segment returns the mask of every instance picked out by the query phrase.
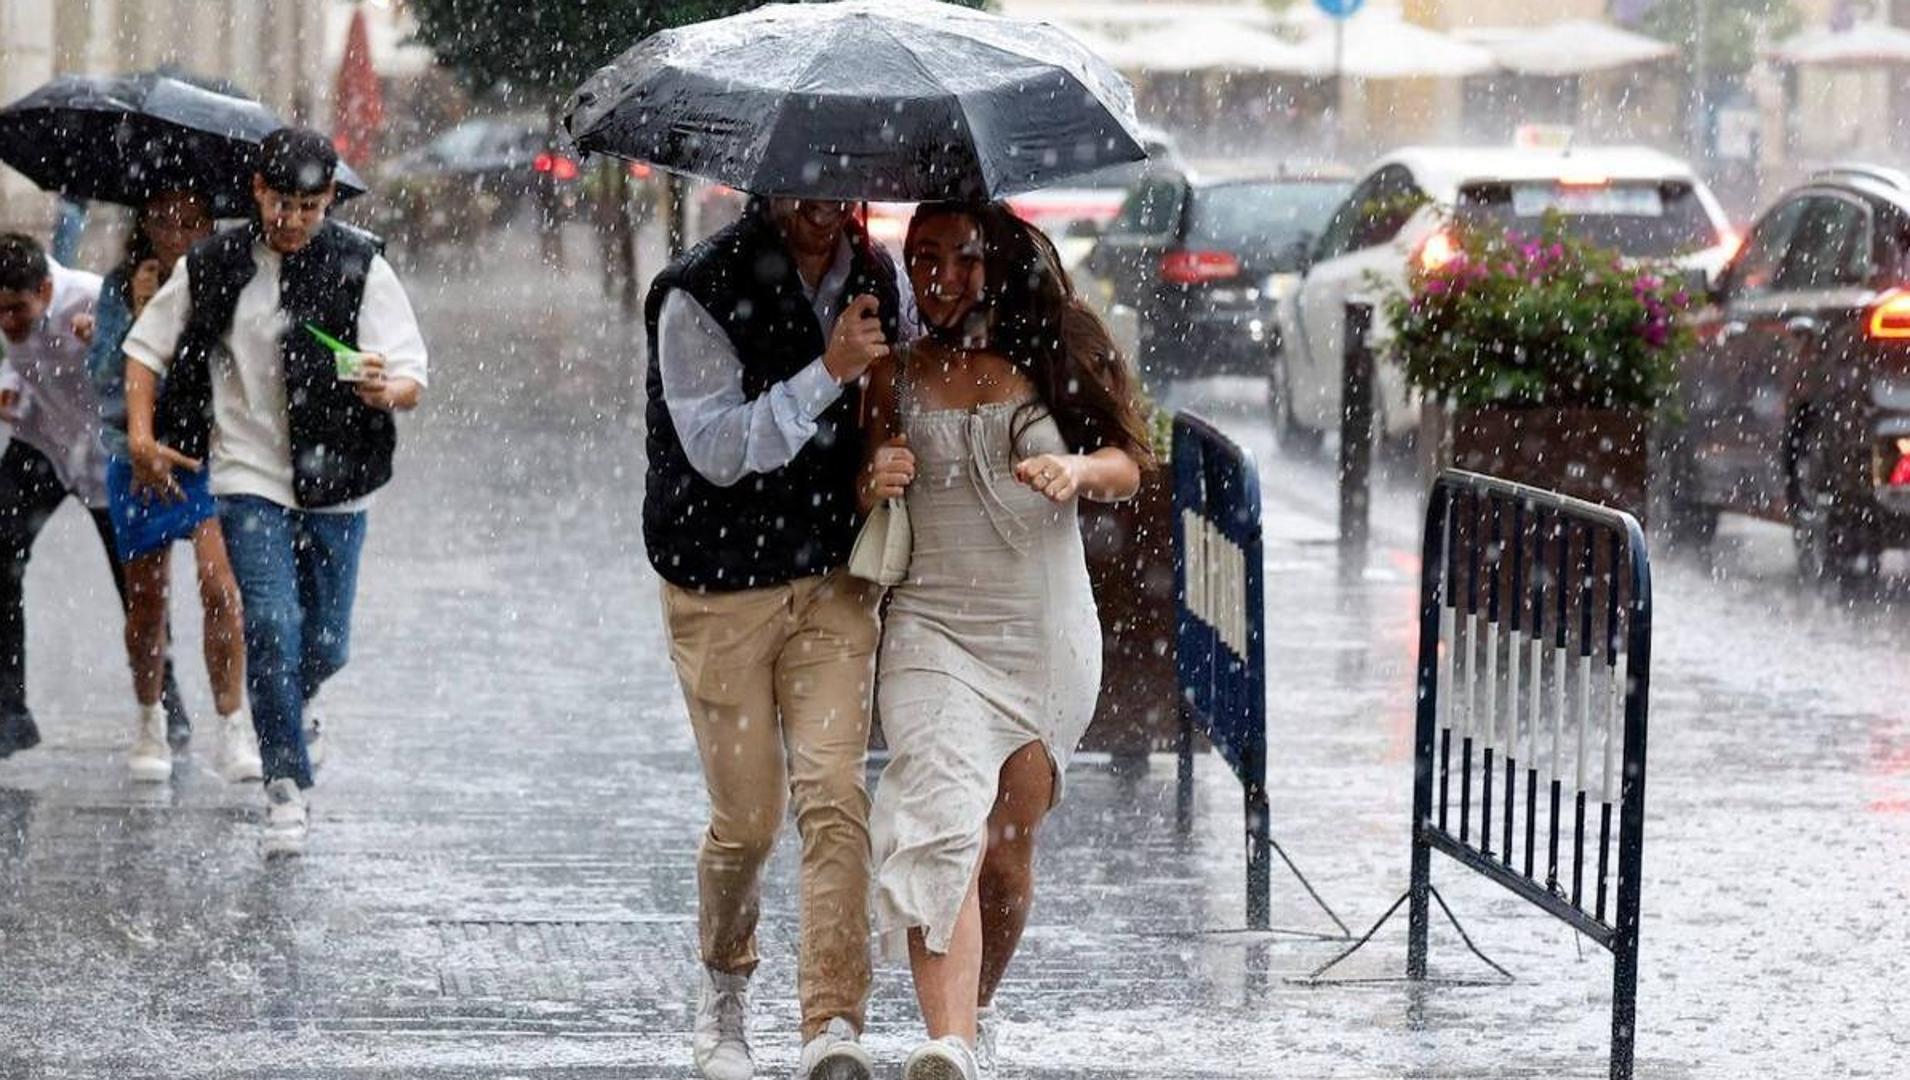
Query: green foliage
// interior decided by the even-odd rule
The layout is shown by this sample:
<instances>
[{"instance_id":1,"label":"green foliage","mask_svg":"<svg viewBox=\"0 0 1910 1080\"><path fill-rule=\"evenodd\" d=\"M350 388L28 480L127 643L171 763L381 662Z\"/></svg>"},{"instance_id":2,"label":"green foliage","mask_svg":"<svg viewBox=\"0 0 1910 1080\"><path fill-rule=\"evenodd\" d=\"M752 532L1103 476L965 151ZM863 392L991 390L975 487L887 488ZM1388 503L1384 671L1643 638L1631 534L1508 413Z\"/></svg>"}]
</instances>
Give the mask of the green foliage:
<instances>
[{"instance_id":1,"label":"green foliage","mask_svg":"<svg viewBox=\"0 0 1910 1080\"><path fill-rule=\"evenodd\" d=\"M1779 41L1795 33L1803 22L1794 0L1661 0L1639 19L1637 30L1681 47L1690 63L1701 36L1703 41L1705 67L1713 76L1732 77L1744 75L1754 64L1759 40ZM1703 34L1699 33L1700 18L1703 22Z\"/></svg>"},{"instance_id":2,"label":"green foliage","mask_svg":"<svg viewBox=\"0 0 1910 1080\"><path fill-rule=\"evenodd\" d=\"M566 94L595 70L644 37L664 29L739 13L761 5L753 0L409 0L419 28L416 38L469 87L509 96L513 92L539 97ZM982 0L950 0L980 7Z\"/></svg>"},{"instance_id":3,"label":"green foliage","mask_svg":"<svg viewBox=\"0 0 1910 1080\"><path fill-rule=\"evenodd\" d=\"M1408 383L1429 397L1464 406L1539 406L1577 408L1655 407L1672 386L1677 359L1694 343L1685 314L1692 301L1670 265L1636 263L1571 236L1556 217L1548 217L1536 236L1482 227L1450 232L1457 247L1450 259L1432 268L1415 267L1406 293L1394 291L1383 300L1386 320L1395 329L1389 352L1403 367Z\"/></svg>"}]
</instances>

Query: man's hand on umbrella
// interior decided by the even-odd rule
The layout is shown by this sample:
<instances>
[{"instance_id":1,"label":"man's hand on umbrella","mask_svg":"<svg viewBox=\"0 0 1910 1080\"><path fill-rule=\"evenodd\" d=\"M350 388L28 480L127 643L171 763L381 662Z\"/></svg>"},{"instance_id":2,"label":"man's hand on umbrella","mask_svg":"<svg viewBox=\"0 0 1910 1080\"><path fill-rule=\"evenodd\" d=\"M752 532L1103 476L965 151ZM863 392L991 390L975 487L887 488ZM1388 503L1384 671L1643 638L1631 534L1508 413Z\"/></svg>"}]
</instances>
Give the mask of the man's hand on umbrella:
<instances>
[{"instance_id":1,"label":"man's hand on umbrella","mask_svg":"<svg viewBox=\"0 0 1910 1080\"><path fill-rule=\"evenodd\" d=\"M164 444L149 439L132 441L128 448L133 468L133 487L135 491L169 502L183 501L184 494L174 475L175 468L196 471L200 468L200 462Z\"/></svg>"},{"instance_id":2,"label":"man's hand on umbrella","mask_svg":"<svg viewBox=\"0 0 1910 1080\"><path fill-rule=\"evenodd\" d=\"M875 361L887 355L890 351L878 312L880 308L875 297L866 294L855 297L838 320L823 359L826 368L838 384L846 384L862 376Z\"/></svg>"}]
</instances>

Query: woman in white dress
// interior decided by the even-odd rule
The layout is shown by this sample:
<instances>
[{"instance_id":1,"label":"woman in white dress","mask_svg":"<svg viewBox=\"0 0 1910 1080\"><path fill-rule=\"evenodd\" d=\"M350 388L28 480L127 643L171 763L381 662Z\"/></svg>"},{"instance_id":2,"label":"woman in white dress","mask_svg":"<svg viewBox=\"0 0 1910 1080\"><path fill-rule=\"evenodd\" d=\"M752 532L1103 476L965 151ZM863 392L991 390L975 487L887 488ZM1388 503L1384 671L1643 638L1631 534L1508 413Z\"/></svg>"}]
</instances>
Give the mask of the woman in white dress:
<instances>
[{"instance_id":1,"label":"woman in white dress","mask_svg":"<svg viewBox=\"0 0 1910 1080\"><path fill-rule=\"evenodd\" d=\"M1076 498L1119 500L1133 495L1151 458L1146 427L1128 368L1098 318L1078 299L1049 239L1002 204L925 204L912 221L903 253L926 335L872 373L869 453L861 492L865 510L886 498L905 498L914 539L908 576L891 594L878 670L877 709L892 758L877 787L871 818L878 930L889 955L907 954L929 1038L904 1065L905 1080L972 1080L993 1058L985 1022L996 987L1018 943L1030 909L1035 835L1058 798L1066 766L1094 711L1100 676L1101 638L1076 517Z\"/></svg>"}]
</instances>

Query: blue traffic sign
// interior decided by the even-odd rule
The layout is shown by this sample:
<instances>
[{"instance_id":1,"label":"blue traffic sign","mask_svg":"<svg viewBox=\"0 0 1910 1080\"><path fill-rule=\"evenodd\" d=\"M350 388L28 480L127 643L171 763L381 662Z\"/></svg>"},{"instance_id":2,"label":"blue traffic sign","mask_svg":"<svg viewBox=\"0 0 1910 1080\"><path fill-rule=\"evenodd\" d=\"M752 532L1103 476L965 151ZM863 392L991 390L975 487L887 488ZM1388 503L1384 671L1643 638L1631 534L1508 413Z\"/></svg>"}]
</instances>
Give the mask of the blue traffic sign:
<instances>
[{"instance_id":1,"label":"blue traffic sign","mask_svg":"<svg viewBox=\"0 0 1910 1080\"><path fill-rule=\"evenodd\" d=\"M1330 17L1341 19L1348 18L1354 14L1363 6L1364 0L1314 0L1316 6Z\"/></svg>"}]
</instances>

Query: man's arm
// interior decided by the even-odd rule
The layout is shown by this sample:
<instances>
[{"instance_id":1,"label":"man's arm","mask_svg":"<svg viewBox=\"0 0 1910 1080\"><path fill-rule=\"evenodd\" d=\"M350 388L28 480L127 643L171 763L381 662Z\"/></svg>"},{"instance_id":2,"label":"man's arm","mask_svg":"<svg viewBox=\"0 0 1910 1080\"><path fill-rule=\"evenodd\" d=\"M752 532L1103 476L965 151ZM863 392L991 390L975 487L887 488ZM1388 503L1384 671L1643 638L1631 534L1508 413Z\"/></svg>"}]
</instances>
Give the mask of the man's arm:
<instances>
[{"instance_id":1,"label":"man's arm","mask_svg":"<svg viewBox=\"0 0 1910 1080\"><path fill-rule=\"evenodd\" d=\"M876 357L886 352L876 320L863 318L868 308L860 299L841 317L825 354L753 400L744 395L742 362L714 317L687 293L676 289L666 297L659 320L657 361L664 388L665 403L691 466L708 481L726 488L750 474L774 471L792 461L817 430L817 418L839 398L844 384L860 376ZM873 325L874 344L867 339Z\"/></svg>"},{"instance_id":2,"label":"man's arm","mask_svg":"<svg viewBox=\"0 0 1910 1080\"><path fill-rule=\"evenodd\" d=\"M375 358L367 363L364 380L356 388L361 400L372 407L393 411L408 411L417 407L428 380L428 356L410 301L391 266L381 255L372 260L360 309L357 346Z\"/></svg>"}]
</instances>

